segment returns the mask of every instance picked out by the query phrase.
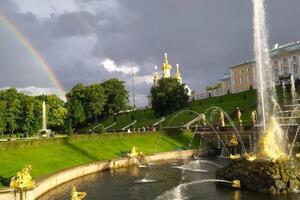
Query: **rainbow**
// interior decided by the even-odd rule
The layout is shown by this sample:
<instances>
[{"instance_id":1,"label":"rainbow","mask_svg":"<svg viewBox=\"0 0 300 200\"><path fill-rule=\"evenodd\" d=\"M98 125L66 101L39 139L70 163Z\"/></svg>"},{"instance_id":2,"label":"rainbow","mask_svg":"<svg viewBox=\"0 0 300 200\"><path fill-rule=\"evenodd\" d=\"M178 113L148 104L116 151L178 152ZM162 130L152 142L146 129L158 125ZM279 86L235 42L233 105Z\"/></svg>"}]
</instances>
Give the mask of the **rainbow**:
<instances>
[{"instance_id":1,"label":"rainbow","mask_svg":"<svg viewBox=\"0 0 300 200\"><path fill-rule=\"evenodd\" d=\"M35 48L22 32L20 32L16 26L4 15L0 12L0 22L6 26L10 32L14 34L22 43L26 48L32 57L38 65L40 65L47 74L49 78L56 88L58 89L61 96L62 97L66 96L65 95L65 90L63 86L52 69L42 56L41 56Z\"/></svg>"}]
</instances>

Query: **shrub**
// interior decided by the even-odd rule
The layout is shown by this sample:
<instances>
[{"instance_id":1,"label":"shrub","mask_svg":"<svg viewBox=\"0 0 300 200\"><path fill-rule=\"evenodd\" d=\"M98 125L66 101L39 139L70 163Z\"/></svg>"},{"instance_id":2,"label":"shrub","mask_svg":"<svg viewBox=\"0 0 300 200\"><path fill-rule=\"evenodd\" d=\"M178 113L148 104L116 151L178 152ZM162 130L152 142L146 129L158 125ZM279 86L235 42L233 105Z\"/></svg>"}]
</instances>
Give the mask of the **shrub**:
<instances>
[{"instance_id":1,"label":"shrub","mask_svg":"<svg viewBox=\"0 0 300 200\"><path fill-rule=\"evenodd\" d=\"M94 131L97 133L103 134L101 133L106 133L106 130L102 124L101 125L97 127Z\"/></svg>"}]
</instances>

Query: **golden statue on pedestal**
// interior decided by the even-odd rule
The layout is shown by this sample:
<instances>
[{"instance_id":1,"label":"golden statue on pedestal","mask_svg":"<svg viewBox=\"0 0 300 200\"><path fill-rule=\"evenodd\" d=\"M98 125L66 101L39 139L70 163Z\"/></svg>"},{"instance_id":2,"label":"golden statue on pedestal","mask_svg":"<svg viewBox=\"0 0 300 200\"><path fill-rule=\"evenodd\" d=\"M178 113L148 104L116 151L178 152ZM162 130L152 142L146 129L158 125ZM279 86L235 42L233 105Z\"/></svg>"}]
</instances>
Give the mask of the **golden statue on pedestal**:
<instances>
[{"instance_id":1,"label":"golden statue on pedestal","mask_svg":"<svg viewBox=\"0 0 300 200\"><path fill-rule=\"evenodd\" d=\"M200 114L199 116L200 120L199 120L201 125L206 126L206 118L205 114Z\"/></svg>"},{"instance_id":2,"label":"golden statue on pedestal","mask_svg":"<svg viewBox=\"0 0 300 200\"><path fill-rule=\"evenodd\" d=\"M237 180L233 180L233 182L232 187L237 188L241 188L241 186L240 181L236 179Z\"/></svg>"},{"instance_id":3,"label":"golden statue on pedestal","mask_svg":"<svg viewBox=\"0 0 300 200\"><path fill-rule=\"evenodd\" d=\"M241 157L240 154L236 154L234 155L230 154L229 159L234 160L239 159Z\"/></svg>"},{"instance_id":4,"label":"golden statue on pedestal","mask_svg":"<svg viewBox=\"0 0 300 200\"><path fill-rule=\"evenodd\" d=\"M222 112L220 112L220 120L219 118L220 122L220 126L223 127L225 126L225 122L224 113Z\"/></svg>"},{"instance_id":5,"label":"golden statue on pedestal","mask_svg":"<svg viewBox=\"0 0 300 200\"><path fill-rule=\"evenodd\" d=\"M228 146L232 148L233 150L234 151L235 151L235 147L238 146L239 143L237 138L235 134L233 133L232 133L230 141L229 140ZM230 154L229 158L232 159L238 159L240 158L240 154L236 154L234 155Z\"/></svg>"},{"instance_id":6,"label":"golden statue on pedestal","mask_svg":"<svg viewBox=\"0 0 300 200\"><path fill-rule=\"evenodd\" d=\"M251 153L246 153L242 156L248 161L253 161L257 159L256 155L254 153L250 152Z\"/></svg>"},{"instance_id":7,"label":"golden statue on pedestal","mask_svg":"<svg viewBox=\"0 0 300 200\"><path fill-rule=\"evenodd\" d=\"M17 175L12 178L10 183L10 187L14 189L30 189L34 187L35 183L31 176L29 172L33 169L32 168L31 165L27 165L29 166L24 166L26 167L22 169L21 172L17 172Z\"/></svg>"},{"instance_id":8,"label":"golden statue on pedestal","mask_svg":"<svg viewBox=\"0 0 300 200\"><path fill-rule=\"evenodd\" d=\"M251 116L250 116L252 124L255 125L256 123L256 111L255 110L251 112Z\"/></svg>"},{"instance_id":9,"label":"golden statue on pedestal","mask_svg":"<svg viewBox=\"0 0 300 200\"><path fill-rule=\"evenodd\" d=\"M241 117L242 115L240 110L237 106L237 115L239 126L242 127L243 126Z\"/></svg>"},{"instance_id":10,"label":"golden statue on pedestal","mask_svg":"<svg viewBox=\"0 0 300 200\"><path fill-rule=\"evenodd\" d=\"M235 134L233 133L232 132L231 138L228 144L230 147L233 147L238 145L239 143L237 138Z\"/></svg>"},{"instance_id":11,"label":"golden statue on pedestal","mask_svg":"<svg viewBox=\"0 0 300 200\"><path fill-rule=\"evenodd\" d=\"M81 200L85 198L87 194L85 193L87 192L79 192L77 191L75 186L73 186L71 194L71 200Z\"/></svg>"},{"instance_id":12,"label":"golden statue on pedestal","mask_svg":"<svg viewBox=\"0 0 300 200\"><path fill-rule=\"evenodd\" d=\"M131 158L134 158L139 156L143 156L145 155L141 152L138 152L137 149L137 147L133 146L132 150L130 151L132 152L127 155Z\"/></svg>"}]
</instances>

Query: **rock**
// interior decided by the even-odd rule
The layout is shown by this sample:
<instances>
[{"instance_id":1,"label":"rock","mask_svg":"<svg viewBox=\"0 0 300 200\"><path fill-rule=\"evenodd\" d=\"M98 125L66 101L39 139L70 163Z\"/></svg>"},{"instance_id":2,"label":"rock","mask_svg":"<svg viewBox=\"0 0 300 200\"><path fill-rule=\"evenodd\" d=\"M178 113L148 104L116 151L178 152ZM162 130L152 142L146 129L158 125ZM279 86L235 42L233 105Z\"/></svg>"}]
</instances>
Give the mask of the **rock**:
<instances>
[{"instance_id":1,"label":"rock","mask_svg":"<svg viewBox=\"0 0 300 200\"><path fill-rule=\"evenodd\" d=\"M271 195L276 195L277 193L277 191L275 187L273 186L271 186L269 190L269 193L273 194Z\"/></svg>"},{"instance_id":2,"label":"rock","mask_svg":"<svg viewBox=\"0 0 300 200\"><path fill-rule=\"evenodd\" d=\"M278 174L274 175L272 175L273 179L281 179L281 176ZM271 175L270 173L269 175Z\"/></svg>"},{"instance_id":3,"label":"rock","mask_svg":"<svg viewBox=\"0 0 300 200\"><path fill-rule=\"evenodd\" d=\"M280 189L285 189L286 187L286 185L283 181L279 180L275 180L275 185L277 189L282 190Z\"/></svg>"},{"instance_id":4,"label":"rock","mask_svg":"<svg viewBox=\"0 0 300 200\"><path fill-rule=\"evenodd\" d=\"M296 175L298 175L299 171L300 161L298 160L295 164L293 160L285 160L273 162L265 160L256 160L251 162L244 159L238 159L232 161L226 166L216 171L216 178L231 181L237 179L241 181L242 188L263 193L278 194L282 194L288 192L294 191L294 189L300 186L300 177ZM292 166L298 166L296 167L290 167Z\"/></svg>"}]
</instances>

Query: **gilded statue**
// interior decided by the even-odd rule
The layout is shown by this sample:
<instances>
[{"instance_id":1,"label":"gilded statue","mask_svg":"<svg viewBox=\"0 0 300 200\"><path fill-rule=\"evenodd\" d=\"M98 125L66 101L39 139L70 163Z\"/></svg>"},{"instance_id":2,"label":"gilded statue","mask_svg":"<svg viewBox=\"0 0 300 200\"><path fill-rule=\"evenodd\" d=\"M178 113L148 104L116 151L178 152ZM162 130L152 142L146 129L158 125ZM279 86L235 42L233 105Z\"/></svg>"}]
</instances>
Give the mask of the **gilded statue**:
<instances>
[{"instance_id":1,"label":"gilded statue","mask_svg":"<svg viewBox=\"0 0 300 200\"><path fill-rule=\"evenodd\" d=\"M87 192L79 192L77 191L75 186L73 186L71 194L71 200L81 200L85 198L87 194L85 193Z\"/></svg>"},{"instance_id":2,"label":"gilded statue","mask_svg":"<svg viewBox=\"0 0 300 200\"><path fill-rule=\"evenodd\" d=\"M237 117L239 125L239 126L243 126L242 123L242 121L241 116L242 116L241 112L239 108L237 108Z\"/></svg>"},{"instance_id":3,"label":"gilded statue","mask_svg":"<svg viewBox=\"0 0 300 200\"><path fill-rule=\"evenodd\" d=\"M11 188L16 189L29 189L34 187L35 183L30 174L30 172L32 169L31 165L27 165L29 166L25 166L20 172L17 172L16 176L15 176L11 179L10 186Z\"/></svg>"},{"instance_id":4,"label":"gilded statue","mask_svg":"<svg viewBox=\"0 0 300 200\"><path fill-rule=\"evenodd\" d=\"M237 138L235 134L233 133L232 132L231 138L228 145L232 147L237 146L239 143Z\"/></svg>"},{"instance_id":5,"label":"gilded statue","mask_svg":"<svg viewBox=\"0 0 300 200\"><path fill-rule=\"evenodd\" d=\"M219 118L220 122L220 126L223 127L225 126L225 122L224 113L222 112L220 112L220 120Z\"/></svg>"},{"instance_id":6,"label":"gilded statue","mask_svg":"<svg viewBox=\"0 0 300 200\"><path fill-rule=\"evenodd\" d=\"M200 120L200 124L204 126L206 126L206 118L205 114L200 114L199 116Z\"/></svg>"},{"instance_id":7,"label":"gilded statue","mask_svg":"<svg viewBox=\"0 0 300 200\"><path fill-rule=\"evenodd\" d=\"M251 113L251 116L250 117L253 125L257 124L256 123L256 112L254 109Z\"/></svg>"},{"instance_id":8,"label":"gilded statue","mask_svg":"<svg viewBox=\"0 0 300 200\"><path fill-rule=\"evenodd\" d=\"M134 158L139 156L143 156L144 154L142 152L138 152L137 149L137 147L133 146L133 147L131 151L128 155L130 158Z\"/></svg>"}]
</instances>

